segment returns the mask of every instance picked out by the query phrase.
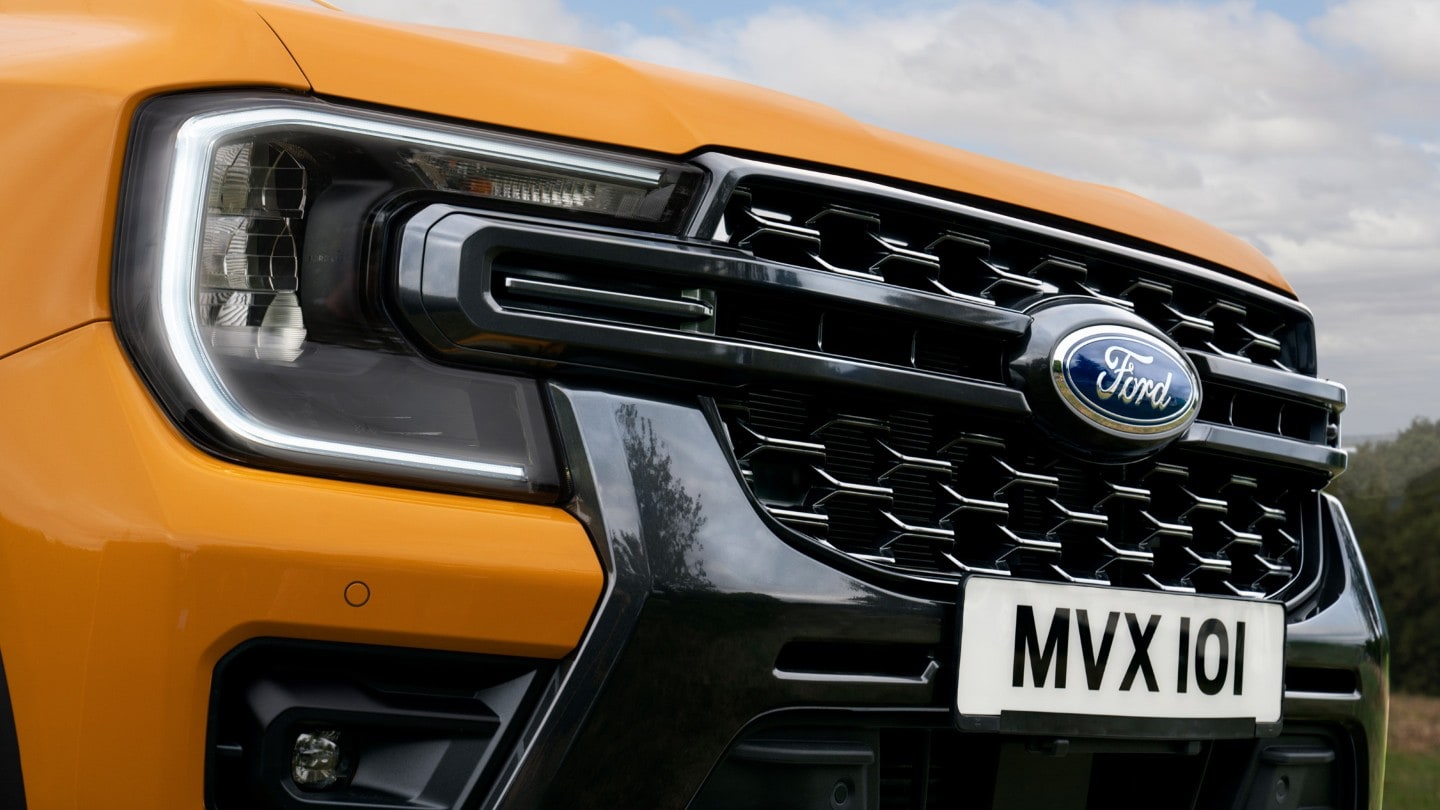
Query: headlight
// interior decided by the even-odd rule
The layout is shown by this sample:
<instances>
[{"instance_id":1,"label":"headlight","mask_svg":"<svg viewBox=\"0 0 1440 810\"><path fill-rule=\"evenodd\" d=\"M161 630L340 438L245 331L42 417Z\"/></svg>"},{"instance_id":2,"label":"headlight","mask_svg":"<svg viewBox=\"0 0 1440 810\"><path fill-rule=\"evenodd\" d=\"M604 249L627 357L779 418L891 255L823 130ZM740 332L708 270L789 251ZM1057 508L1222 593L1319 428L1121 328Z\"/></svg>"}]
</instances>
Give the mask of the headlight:
<instances>
[{"instance_id":1,"label":"headlight","mask_svg":"<svg viewBox=\"0 0 1440 810\"><path fill-rule=\"evenodd\" d=\"M527 377L449 368L420 356L386 316L385 217L402 210L405 199L435 201L669 233L679 229L699 177L696 169L284 96L209 94L163 98L148 103L138 115L127 162L116 253L115 314L122 341L173 420L198 444L223 456L257 464L368 480L552 499L561 482L538 384Z\"/></svg>"}]
</instances>

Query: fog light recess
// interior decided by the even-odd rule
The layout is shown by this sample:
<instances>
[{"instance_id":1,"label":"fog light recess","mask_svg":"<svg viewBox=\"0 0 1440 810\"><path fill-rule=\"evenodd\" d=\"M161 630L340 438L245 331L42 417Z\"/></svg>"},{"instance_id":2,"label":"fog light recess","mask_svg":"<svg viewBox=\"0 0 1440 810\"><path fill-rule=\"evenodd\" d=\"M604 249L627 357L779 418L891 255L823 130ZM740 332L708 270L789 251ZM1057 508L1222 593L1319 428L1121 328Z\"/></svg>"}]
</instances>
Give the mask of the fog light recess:
<instances>
[{"instance_id":1,"label":"fog light recess","mask_svg":"<svg viewBox=\"0 0 1440 810\"><path fill-rule=\"evenodd\" d=\"M554 665L539 660L263 638L242 645L219 661L212 684L206 777L207 810L305 809L430 810L467 806L493 784Z\"/></svg>"}]
</instances>

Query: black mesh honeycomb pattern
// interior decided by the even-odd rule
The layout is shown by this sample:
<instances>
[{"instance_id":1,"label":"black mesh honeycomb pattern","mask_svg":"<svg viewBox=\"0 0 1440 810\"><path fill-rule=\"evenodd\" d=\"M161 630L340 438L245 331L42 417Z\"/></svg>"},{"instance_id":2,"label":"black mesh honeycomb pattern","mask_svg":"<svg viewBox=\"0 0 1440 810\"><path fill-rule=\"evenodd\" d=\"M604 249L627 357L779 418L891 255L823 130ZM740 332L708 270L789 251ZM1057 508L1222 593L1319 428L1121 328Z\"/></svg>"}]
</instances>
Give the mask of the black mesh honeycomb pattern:
<instances>
[{"instance_id":1,"label":"black mesh honeycomb pattern","mask_svg":"<svg viewBox=\"0 0 1440 810\"><path fill-rule=\"evenodd\" d=\"M1301 569L1307 520L1317 506L1316 483L1285 467L1258 464L1248 459L1172 448L1141 462L1101 465L1057 453L1030 428L986 423L984 415L859 397L844 391L806 392L756 388L718 403L739 466L753 494L773 518L819 543L875 565L926 578L958 579L969 573L991 573L1036 579L1251 597L1270 596L1289 584Z\"/></svg>"},{"instance_id":2,"label":"black mesh honeycomb pattern","mask_svg":"<svg viewBox=\"0 0 1440 810\"><path fill-rule=\"evenodd\" d=\"M749 178L730 195L724 214L720 238L761 259L858 277L947 296L1021 310L1048 296L1075 295L1090 297L1130 309L1157 326L1182 347L1306 374L1315 372L1312 328L1307 318L1244 294L1238 285L1216 287L1158 272L1139 263L991 222L842 191L761 178Z\"/></svg>"}]
</instances>

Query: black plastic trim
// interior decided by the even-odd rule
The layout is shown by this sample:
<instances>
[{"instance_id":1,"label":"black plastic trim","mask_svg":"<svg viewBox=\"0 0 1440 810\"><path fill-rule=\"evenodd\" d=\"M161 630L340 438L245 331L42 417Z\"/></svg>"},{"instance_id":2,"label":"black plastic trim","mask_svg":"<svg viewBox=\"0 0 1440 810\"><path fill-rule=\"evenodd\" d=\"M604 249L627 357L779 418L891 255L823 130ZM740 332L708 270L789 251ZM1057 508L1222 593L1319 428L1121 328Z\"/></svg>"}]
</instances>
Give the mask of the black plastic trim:
<instances>
[{"instance_id":1,"label":"black plastic trim","mask_svg":"<svg viewBox=\"0 0 1440 810\"><path fill-rule=\"evenodd\" d=\"M530 370L591 369L715 385L741 385L767 376L804 384L831 383L839 379L856 388L983 408L1001 417L1029 419L1032 406L1026 393L1005 385L708 335L698 325L710 306L702 300L680 299L678 290L721 285L775 293L796 292L811 300L959 327L1019 344L1034 325L1030 315L832 274L756 261L723 247L498 218L438 203L419 210L405 223L398 247L397 296L402 318L434 352L455 363L517 365ZM646 309L644 316L670 319L672 327L637 324L620 317L577 317L512 306L497 300L495 290L516 282L531 286L533 280L504 275L502 256L529 256L573 268L602 285L608 269L640 274L677 290L675 299L549 283L531 293L559 293L556 301L582 298L598 308ZM1204 422L1194 425L1180 443L1191 447L1246 455L1331 476L1345 470L1345 453L1321 444ZM1344 386L1198 352L1187 352L1205 378L1338 411L1344 407Z\"/></svg>"},{"instance_id":2,"label":"black plastic trim","mask_svg":"<svg viewBox=\"0 0 1440 810\"><path fill-rule=\"evenodd\" d=\"M1285 746L1274 746L1263 749L1261 756L1261 761L1268 764L1307 765L1328 764L1334 762L1336 758L1336 754L1333 750L1325 748L1304 748Z\"/></svg>"},{"instance_id":3,"label":"black plastic trim","mask_svg":"<svg viewBox=\"0 0 1440 810\"><path fill-rule=\"evenodd\" d=\"M1345 408L1347 400L1347 389L1341 384L1251 363L1196 351L1188 351L1188 355L1207 380L1230 383L1319 406L1337 413Z\"/></svg>"},{"instance_id":4,"label":"black plastic trim","mask_svg":"<svg viewBox=\"0 0 1440 810\"><path fill-rule=\"evenodd\" d=\"M1300 441L1277 437L1253 431L1197 422L1177 443L1187 448L1236 454L1247 456L1254 460L1289 466L1298 466L1329 477L1334 477L1345 470L1348 457L1344 451Z\"/></svg>"},{"instance_id":5,"label":"black plastic trim","mask_svg":"<svg viewBox=\"0 0 1440 810\"><path fill-rule=\"evenodd\" d=\"M967 718L961 722L961 727L970 730L992 730L1007 734L1056 736L1115 737L1126 739L1162 739L1177 740L1200 739L1233 739L1275 735L1279 730L1279 724L1257 723L1252 719L1240 718L1193 720L1182 718L1109 718L1099 724L1095 716L1044 713L1002 712L992 725L969 722L988 718Z\"/></svg>"},{"instance_id":6,"label":"black plastic trim","mask_svg":"<svg viewBox=\"0 0 1440 810\"><path fill-rule=\"evenodd\" d=\"M652 580L643 540L644 523L632 486L624 448L615 434L603 429L582 430L581 425L594 419L582 419L577 409L584 408L584 397L552 385L549 393L574 497L566 509L587 527L605 574L605 588L579 648L559 666L542 708L521 732L516 751L497 780L497 787L480 806L485 809L541 807L539 796L564 762L638 622Z\"/></svg>"},{"instance_id":7,"label":"black plastic trim","mask_svg":"<svg viewBox=\"0 0 1440 810\"><path fill-rule=\"evenodd\" d=\"M487 791L524 723L529 720L554 664L542 659L281 638L255 638L238 645L218 661L211 681L204 798L208 808L257 807L348 810L453 810L467 805L471 795ZM337 729L347 776L332 786L316 789L296 786L290 772L290 750L298 733Z\"/></svg>"},{"instance_id":8,"label":"black plastic trim","mask_svg":"<svg viewBox=\"0 0 1440 810\"><path fill-rule=\"evenodd\" d=\"M23 810L27 807L18 736L2 654L0 654L0 807Z\"/></svg>"},{"instance_id":9,"label":"black plastic trim","mask_svg":"<svg viewBox=\"0 0 1440 810\"><path fill-rule=\"evenodd\" d=\"M736 745L729 755L737 759L759 762L790 764L846 764L867 765L875 762L875 752L867 746L842 743L833 743L823 747L791 745L778 742L750 742Z\"/></svg>"},{"instance_id":10,"label":"black plastic trim","mask_svg":"<svg viewBox=\"0 0 1440 810\"><path fill-rule=\"evenodd\" d=\"M819 383L841 379L857 387L985 408L1021 419L1030 413L1022 393L1002 385L697 334L505 309L493 296L496 257L506 253L541 255L595 268L621 268L668 276L684 284L730 284L770 291L786 287L822 299L923 320L960 325L977 333L1017 339L1029 328L1029 317L991 307L876 285L870 282L764 263L741 257L728 249L622 237L500 220L453 207L435 205L423 210L407 222L398 255L398 306L412 328L441 356L455 363L519 362L534 367L583 366L723 384L738 384L764 374Z\"/></svg>"},{"instance_id":11,"label":"black plastic trim","mask_svg":"<svg viewBox=\"0 0 1440 810\"><path fill-rule=\"evenodd\" d=\"M796 639L865 644L943 645L947 638L944 604L891 592L854 577L779 540L760 519L729 472L724 455L693 396L688 402L660 399L637 392L601 391L555 384L550 388L579 499L572 507L598 543L611 583L599 612L547 714L533 729L503 797L495 797L483 807L684 807L739 729L755 716L778 706L879 704L903 709L929 706L943 678L876 681L823 673L814 678L780 678L773 668L781 650Z\"/></svg>"},{"instance_id":12,"label":"black plastic trim","mask_svg":"<svg viewBox=\"0 0 1440 810\"><path fill-rule=\"evenodd\" d=\"M1285 681L1287 693L1296 694L1309 692L1325 695L1356 696L1359 684L1355 670L1339 667L1305 667L1293 666L1286 669Z\"/></svg>"}]
</instances>

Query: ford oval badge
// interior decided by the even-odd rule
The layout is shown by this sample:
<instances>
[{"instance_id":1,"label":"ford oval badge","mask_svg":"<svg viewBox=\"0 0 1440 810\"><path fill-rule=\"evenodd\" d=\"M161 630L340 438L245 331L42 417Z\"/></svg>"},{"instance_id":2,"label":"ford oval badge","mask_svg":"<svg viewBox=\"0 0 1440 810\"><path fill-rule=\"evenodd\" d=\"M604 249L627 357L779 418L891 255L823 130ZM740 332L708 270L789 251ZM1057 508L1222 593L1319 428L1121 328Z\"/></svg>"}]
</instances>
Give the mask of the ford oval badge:
<instances>
[{"instance_id":1,"label":"ford oval badge","mask_svg":"<svg viewBox=\"0 0 1440 810\"><path fill-rule=\"evenodd\" d=\"M1107 325L1082 328L1067 335L1056 344L1050 363L1053 381L1063 401L1079 415L1111 433L1153 439L1177 435L1189 427L1199 409L1200 393L1197 375L1189 359L1155 336L1130 327Z\"/></svg>"}]
</instances>

